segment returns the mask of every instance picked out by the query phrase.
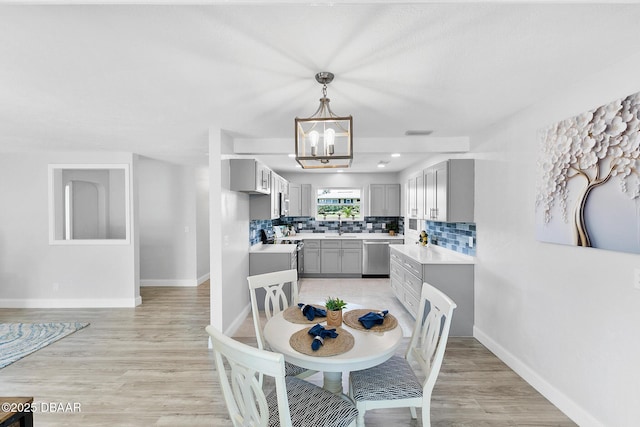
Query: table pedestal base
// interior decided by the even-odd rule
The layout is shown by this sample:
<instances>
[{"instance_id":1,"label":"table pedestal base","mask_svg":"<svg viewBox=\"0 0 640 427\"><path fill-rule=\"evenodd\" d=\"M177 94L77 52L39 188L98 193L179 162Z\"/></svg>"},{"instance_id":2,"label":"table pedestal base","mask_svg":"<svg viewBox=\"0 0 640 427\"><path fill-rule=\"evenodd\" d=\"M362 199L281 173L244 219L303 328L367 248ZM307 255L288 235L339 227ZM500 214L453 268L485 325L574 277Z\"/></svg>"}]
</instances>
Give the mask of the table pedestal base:
<instances>
[{"instance_id":1,"label":"table pedestal base","mask_svg":"<svg viewBox=\"0 0 640 427\"><path fill-rule=\"evenodd\" d=\"M323 372L324 377L323 388L335 394L343 394L342 379L342 372Z\"/></svg>"}]
</instances>

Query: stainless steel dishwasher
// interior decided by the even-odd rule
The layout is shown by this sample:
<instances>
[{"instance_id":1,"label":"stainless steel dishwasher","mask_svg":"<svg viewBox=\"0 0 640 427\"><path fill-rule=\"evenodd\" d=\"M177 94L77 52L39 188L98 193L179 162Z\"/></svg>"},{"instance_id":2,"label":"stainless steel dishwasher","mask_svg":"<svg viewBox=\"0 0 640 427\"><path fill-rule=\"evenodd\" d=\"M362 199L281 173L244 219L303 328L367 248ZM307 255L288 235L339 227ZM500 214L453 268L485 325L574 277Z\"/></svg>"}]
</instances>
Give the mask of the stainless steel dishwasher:
<instances>
[{"instance_id":1,"label":"stainless steel dishwasher","mask_svg":"<svg viewBox=\"0 0 640 427\"><path fill-rule=\"evenodd\" d=\"M368 276L389 276L390 272L390 264L389 241L385 240L363 240L363 266L362 273L363 277Z\"/></svg>"}]
</instances>

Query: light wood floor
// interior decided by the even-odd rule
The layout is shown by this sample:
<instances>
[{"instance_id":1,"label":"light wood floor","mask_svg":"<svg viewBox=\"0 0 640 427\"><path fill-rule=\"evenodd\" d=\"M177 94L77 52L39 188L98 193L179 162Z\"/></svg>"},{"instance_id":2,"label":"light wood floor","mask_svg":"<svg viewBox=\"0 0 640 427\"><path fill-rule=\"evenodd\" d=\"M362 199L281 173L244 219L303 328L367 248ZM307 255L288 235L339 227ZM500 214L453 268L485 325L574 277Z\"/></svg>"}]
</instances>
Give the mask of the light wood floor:
<instances>
[{"instance_id":1,"label":"light wood floor","mask_svg":"<svg viewBox=\"0 0 640 427\"><path fill-rule=\"evenodd\" d=\"M209 322L209 286L204 284L196 288L142 288L143 306L130 309L0 309L0 322L88 321L91 325L0 370L0 396L34 396L35 403L81 403L81 413L36 413L34 419L38 427L78 425L99 426L231 426L212 366L204 328ZM471 338L451 338L449 343L442 370L434 391L432 407L432 423L436 426L457 426L574 425L571 421L475 340ZM369 427L394 425L417 426L422 423L411 419L407 409L369 411L365 420ZM252 344L256 341L249 333L239 333L237 339ZM322 381L319 375L311 381Z\"/></svg>"}]
</instances>

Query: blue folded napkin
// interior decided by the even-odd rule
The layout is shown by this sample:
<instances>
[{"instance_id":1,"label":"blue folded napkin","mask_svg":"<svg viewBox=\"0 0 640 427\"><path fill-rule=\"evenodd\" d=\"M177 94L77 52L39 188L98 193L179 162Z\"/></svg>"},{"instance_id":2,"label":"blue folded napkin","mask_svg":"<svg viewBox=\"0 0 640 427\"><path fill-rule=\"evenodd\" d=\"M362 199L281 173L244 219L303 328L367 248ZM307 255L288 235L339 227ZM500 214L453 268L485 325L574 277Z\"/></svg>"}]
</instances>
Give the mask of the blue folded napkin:
<instances>
[{"instance_id":1,"label":"blue folded napkin","mask_svg":"<svg viewBox=\"0 0 640 427\"><path fill-rule=\"evenodd\" d=\"M308 331L309 334L314 336L311 346L312 350L317 351L320 347L320 346L324 344L324 339L328 337L333 338L337 338L339 334L337 333L335 328L333 329L325 329L321 324L317 324Z\"/></svg>"},{"instance_id":2,"label":"blue folded napkin","mask_svg":"<svg viewBox=\"0 0 640 427\"><path fill-rule=\"evenodd\" d=\"M312 306L307 304L299 303L298 306L309 321L313 320L317 316L322 317L326 317L326 310Z\"/></svg>"},{"instance_id":3,"label":"blue folded napkin","mask_svg":"<svg viewBox=\"0 0 640 427\"><path fill-rule=\"evenodd\" d=\"M383 324L384 319L388 313L388 310L384 310L379 312L370 312L358 318L362 325L367 329L369 329L375 325L379 325Z\"/></svg>"}]
</instances>

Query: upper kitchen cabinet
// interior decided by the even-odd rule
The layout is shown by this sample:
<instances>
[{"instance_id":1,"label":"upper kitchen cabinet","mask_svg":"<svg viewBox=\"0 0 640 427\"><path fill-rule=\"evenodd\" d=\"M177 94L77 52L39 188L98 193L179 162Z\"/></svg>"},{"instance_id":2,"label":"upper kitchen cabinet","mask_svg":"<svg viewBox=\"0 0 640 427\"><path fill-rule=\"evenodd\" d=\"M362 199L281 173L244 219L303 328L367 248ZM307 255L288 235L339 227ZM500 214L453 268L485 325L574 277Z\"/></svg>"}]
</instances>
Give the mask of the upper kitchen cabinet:
<instances>
[{"instance_id":1,"label":"upper kitchen cabinet","mask_svg":"<svg viewBox=\"0 0 640 427\"><path fill-rule=\"evenodd\" d=\"M400 216L400 194L401 190L399 184L371 184L369 188L369 216Z\"/></svg>"},{"instance_id":2,"label":"upper kitchen cabinet","mask_svg":"<svg viewBox=\"0 0 640 427\"><path fill-rule=\"evenodd\" d=\"M274 172L270 170L270 184L271 190L270 194L254 194L250 196L250 220L263 220L276 219L282 216L288 216L288 198L287 194L289 186L287 181Z\"/></svg>"},{"instance_id":3,"label":"upper kitchen cabinet","mask_svg":"<svg viewBox=\"0 0 640 427\"><path fill-rule=\"evenodd\" d=\"M250 200L250 215L252 220L269 219L276 219L282 216L288 216L288 201L289 183L282 177L271 170L271 192L269 196L252 196Z\"/></svg>"},{"instance_id":4,"label":"upper kitchen cabinet","mask_svg":"<svg viewBox=\"0 0 640 427\"><path fill-rule=\"evenodd\" d=\"M287 215L293 217L300 216L311 217L311 206L312 202L311 193L311 184L299 184L289 183L289 214Z\"/></svg>"},{"instance_id":5,"label":"upper kitchen cabinet","mask_svg":"<svg viewBox=\"0 0 640 427\"><path fill-rule=\"evenodd\" d=\"M433 221L448 222L474 222L474 159L451 159L435 165L425 170L424 174L425 192L425 219Z\"/></svg>"},{"instance_id":6,"label":"upper kitchen cabinet","mask_svg":"<svg viewBox=\"0 0 640 427\"><path fill-rule=\"evenodd\" d=\"M231 190L243 192L250 194L250 220L264 220L275 219L288 214L288 201L289 185L288 181L271 170L265 165L254 159L230 159L230 186Z\"/></svg>"},{"instance_id":7,"label":"upper kitchen cabinet","mask_svg":"<svg viewBox=\"0 0 640 427\"><path fill-rule=\"evenodd\" d=\"M424 190L424 176L422 172L408 179L407 188L407 216L413 218L424 219L424 199L425 195Z\"/></svg>"},{"instance_id":8,"label":"upper kitchen cabinet","mask_svg":"<svg viewBox=\"0 0 640 427\"><path fill-rule=\"evenodd\" d=\"M265 165L254 159L230 159L230 184L231 190L245 192L255 194L271 194L271 187L272 183L271 170Z\"/></svg>"},{"instance_id":9,"label":"upper kitchen cabinet","mask_svg":"<svg viewBox=\"0 0 640 427\"><path fill-rule=\"evenodd\" d=\"M272 207L272 214L271 219L279 218L281 216L289 216L289 184L287 180L279 175L272 171L271 173L272 179L272 189L271 193L272 201L271 205Z\"/></svg>"}]
</instances>

